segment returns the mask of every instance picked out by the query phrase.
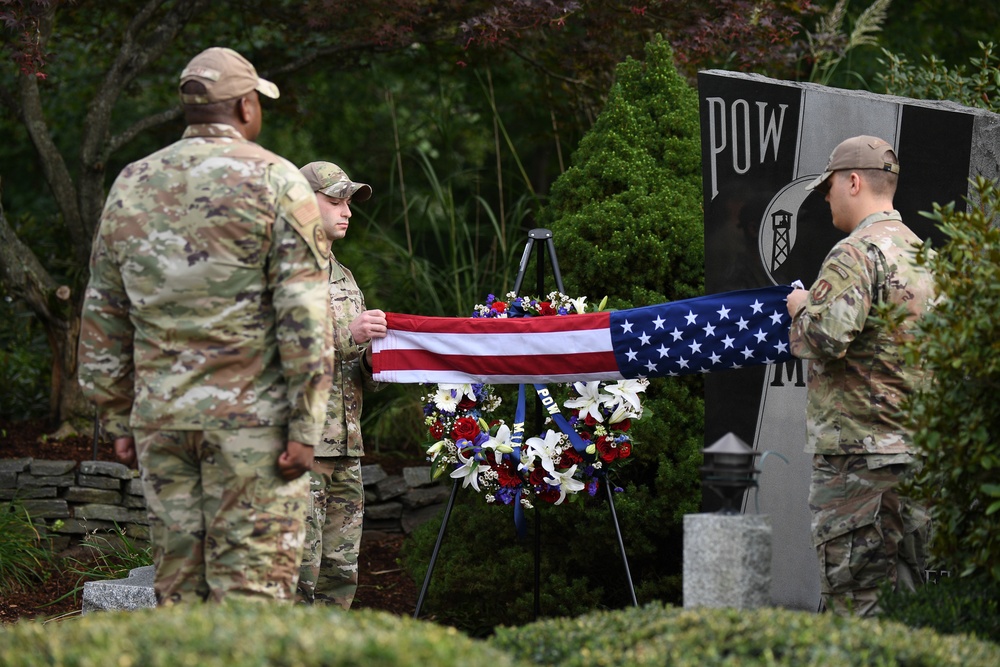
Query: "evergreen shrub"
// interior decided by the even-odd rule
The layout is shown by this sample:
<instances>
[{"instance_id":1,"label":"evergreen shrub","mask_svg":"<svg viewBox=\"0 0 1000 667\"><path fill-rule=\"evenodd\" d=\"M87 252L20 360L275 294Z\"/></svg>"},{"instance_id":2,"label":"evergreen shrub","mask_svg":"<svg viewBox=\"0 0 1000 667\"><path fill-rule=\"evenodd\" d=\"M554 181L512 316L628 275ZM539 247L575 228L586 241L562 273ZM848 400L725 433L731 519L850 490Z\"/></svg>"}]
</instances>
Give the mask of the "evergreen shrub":
<instances>
[{"instance_id":1,"label":"evergreen shrub","mask_svg":"<svg viewBox=\"0 0 1000 667\"><path fill-rule=\"evenodd\" d=\"M120 612L101 612L59 623L24 622L0 628L0 667L114 665L118 667L230 667L268 667L279 665L338 667L438 667L478 665L512 667L521 663L494 648L475 641L452 629L372 611L345 612L337 608L245 602L171 607Z\"/></svg>"},{"instance_id":2,"label":"evergreen shrub","mask_svg":"<svg viewBox=\"0 0 1000 667\"><path fill-rule=\"evenodd\" d=\"M930 630L916 630L892 621L851 618L771 608L749 610L727 609L685 609L654 603L642 607L610 612L595 612L576 618L549 619L521 627L500 627L487 644L531 664L564 667L661 667L707 667L727 665L762 665L865 667L873 665L990 667L1000 663L1000 646L965 636L941 636Z\"/></svg>"},{"instance_id":3,"label":"evergreen shrub","mask_svg":"<svg viewBox=\"0 0 1000 667\"><path fill-rule=\"evenodd\" d=\"M914 441L924 455L924 466L911 493L927 502L934 520L932 550L942 566L960 576L983 575L1000 584L1000 403L996 400L1000 377L1000 231L1000 184L977 176L967 211L958 211L954 204L936 205L930 215L950 240L933 254L925 247L917 256L933 273L937 300L934 306L918 323L918 329L909 351L911 364L923 363L933 380L911 399L908 411L915 427Z\"/></svg>"},{"instance_id":4,"label":"evergreen shrub","mask_svg":"<svg viewBox=\"0 0 1000 667\"><path fill-rule=\"evenodd\" d=\"M700 295L703 291L703 236L700 143L697 94L675 70L670 45L659 36L646 46L645 63L630 58L620 65L605 108L572 157L572 165L554 185L550 200L539 216L539 225L551 229L566 292L573 297L586 296L592 305L608 295L610 308L627 308ZM533 533L537 523L541 531L539 611L542 616L577 614L597 608L618 608L632 603L605 495L583 499L527 512L529 539L519 542L513 537L512 508L492 508L471 490L463 489L449 524L426 599L426 612L478 633L498 624L534 621ZM701 381L697 378L672 378L652 382L643 399L644 410L653 416L633 424L634 446L628 464L612 482L625 491L615 495L615 505L638 601L681 601L683 514L700 511L700 467L704 419ZM404 548L404 563L416 580L421 583L439 524L435 520L420 527Z\"/></svg>"}]
</instances>

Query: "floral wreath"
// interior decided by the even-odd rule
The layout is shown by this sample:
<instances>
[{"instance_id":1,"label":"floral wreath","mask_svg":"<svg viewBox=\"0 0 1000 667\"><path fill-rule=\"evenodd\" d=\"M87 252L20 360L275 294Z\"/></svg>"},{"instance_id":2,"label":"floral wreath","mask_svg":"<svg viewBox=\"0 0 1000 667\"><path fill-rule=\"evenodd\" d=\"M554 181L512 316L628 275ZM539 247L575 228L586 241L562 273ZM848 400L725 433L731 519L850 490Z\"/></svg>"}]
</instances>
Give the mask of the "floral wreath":
<instances>
[{"instance_id":1,"label":"floral wreath","mask_svg":"<svg viewBox=\"0 0 1000 667\"><path fill-rule=\"evenodd\" d=\"M429 384L429 393L423 397L425 420L433 444L426 449L435 477L451 466L450 476L484 495L487 502L514 505L517 510L532 508L535 499L558 505L584 490L593 497L609 472L631 455L632 441L628 433L631 423L644 415L639 394L647 389L648 379L632 379L613 382L590 381L561 385L567 395L561 405L567 409L568 418L559 413L557 401L551 401L545 430L537 436L524 438L524 385L520 386L517 410L511 422L498 416L503 402L491 384ZM485 304L476 305L472 318L493 318L562 316L585 312L586 298L572 298L554 291L545 300L517 296L511 291L503 301L490 294ZM544 386L534 386L544 399L550 393Z\"/></svg>"}]
</instances>

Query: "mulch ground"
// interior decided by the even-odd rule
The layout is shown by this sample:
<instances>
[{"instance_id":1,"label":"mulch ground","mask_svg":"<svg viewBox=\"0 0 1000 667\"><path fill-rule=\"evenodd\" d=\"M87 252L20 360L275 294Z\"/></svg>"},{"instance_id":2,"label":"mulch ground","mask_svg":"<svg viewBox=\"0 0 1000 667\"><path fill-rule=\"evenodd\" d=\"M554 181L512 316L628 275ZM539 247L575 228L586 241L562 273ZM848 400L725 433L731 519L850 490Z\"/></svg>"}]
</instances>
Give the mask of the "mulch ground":
<instances>
[{"instance_id":1,"label":"mulch ground","mask_svg":"<svg viewBox=\"0 0 1000 667\"><path fill-rule=\"evenodd\" d=\"M359 561L359 587L352 609L376 609L402 616L411 616L416 606L418 587L404 572L398 561L403 539L402 534L366 531L363 536ZM15 622L22 619L39 619L65 616L79 612L82 602L82 585L87 579L74 570L84 569L89 550L77 547L58 555L37 574L39 582L29 589L0 594L0 624ZM95 459L92 437L74 436L58 441L39 441L49 430L42 420L18 422L0 422L0 458L32 457L37 459L85 461ZM366 456L361 463L381 463L389 474L395 474L402 466L421 464L391 456ZM113 450L108 442L97 447L97 460L115 461ZM81 593L54 602L79 587Z\"/></svg>"}]
</instances>

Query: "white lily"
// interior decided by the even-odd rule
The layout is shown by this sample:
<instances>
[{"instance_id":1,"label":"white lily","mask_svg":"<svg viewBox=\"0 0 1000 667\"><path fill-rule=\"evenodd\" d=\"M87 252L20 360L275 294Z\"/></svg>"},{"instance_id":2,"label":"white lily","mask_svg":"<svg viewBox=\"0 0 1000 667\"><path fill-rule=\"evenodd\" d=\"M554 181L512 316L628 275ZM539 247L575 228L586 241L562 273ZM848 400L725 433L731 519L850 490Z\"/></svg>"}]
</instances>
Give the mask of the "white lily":
<instances>
[{"instance_id":1,"label":"white lily","mask_svg":"<svg viewBox=\"0 0 1000 667\"><path fill-rule=\"evenodd\" d=\"M442 439L430 446L426 451L427 455L432 457L436 457L439 452L447 445L449 441Z\"/></svg>"},{"instance_id":2,"label":"white lily","mask_svg":"<svg viewBox=\"0 0 1000 667\"><path fill-rule=\"evenodd\" d=\"M645 392L648 386L648 380L625 379L619 381L614 384L606 386L605 389L613 398L605 402L614 403L618 405L630 405L634 416L638 416L641 412L641 404L638 395L641 392Z\"/></svg>"},{"instance_id":3,"label":"white lily","mask_svg":"<svg viewBox=\"0 0 1000 667\"><path fill-rule=\"evenodd\" d=\"M465 488L471 485L478 493L480 491L478 483L478 472L479 462L473 457L466 457L460 449L456 455L463 465L457 468L450 473L450 477L456 479L462 479L462 486Z\"/></svg>"},{"instance_id":4,"label":"white lily","mask_svg":"<svg viewBox=\"0 0 1000 667\"><path fill-rule=\"evenodd\" d=\"M569 303L573 306L574 309L577 314L583 314L586 310L586 301L587 297L582 297L569 299Z\"/></svg>"},{"instance_id":5,"label":"white lily","mask_svg":"<svg viewBox=\"0 0 1000 667\"><path fill-rule=\"evenodd\" d=\"M575 464L568 469L562 472L550 472L544 481L550 485L559 487L560 497L554 504L558 505L562 503L568 493L577 493L585 488L585 484L573 477L578 466Z\"/></svg>"},{"instance_id":6,"label":"white lily","mask_svg":"<svg viewBox=\"0 0 1000 667\"><path fill-rule=\"evenodd\" d=\"M530 463L536 458L540 459L543 467L548 471L554 470L554 460L558 459L561 453L558 448L562 435L557 431L549 429L545 434L544 438L532 437L527 440L524 445L524 450L519 467L520 471L530 469Z\"/></svg>"},{"instance_id":7,"label":"white lily","mask_svg":"<svg viewBox=\"0 0 1000 667\"><path fill-rule=\"evenodd\" d=\"M579 409L581 419L589 414L598 422L603 422L603 417L600 411L600 405L607 401L607 396L602 396L600 392L600 382L595 381L585 383L581 382L577 382L573 384L574 388L581 396L567 400L564 404L565 407Z\"/></svg>"},{"instance_id":8,"label":"white lily","mask_svg":"<svg viewBox=\"0 0 1000 667\"><path fill-rule=\"evenodd\" d=\"M438 410L449 412L455 412L459 403L464 396L467 396L474 401L476 398L471 384L467 383L465 384L438 384L433 400Z\"/></svg>"},{"instance_id":9,"label":"white lily","mask_svg":"<svg viewBox=\"0 0 1000 667\"><path fill-rule=\"evenodd\" d=\"M499 426L495 436L490 436L488 440L482 444L482 449L490 448L494 449L502 454L511 453L513 448L510 442L511 430L505 423Z\"/></svg>"}]
</instances>

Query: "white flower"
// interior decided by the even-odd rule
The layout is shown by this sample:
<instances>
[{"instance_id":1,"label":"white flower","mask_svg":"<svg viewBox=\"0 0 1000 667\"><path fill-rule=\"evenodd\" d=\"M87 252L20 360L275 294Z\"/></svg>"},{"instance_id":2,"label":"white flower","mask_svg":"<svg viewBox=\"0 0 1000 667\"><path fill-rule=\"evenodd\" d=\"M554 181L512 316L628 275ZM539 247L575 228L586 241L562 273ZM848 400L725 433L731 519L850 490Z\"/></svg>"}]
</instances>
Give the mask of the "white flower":
<instances>
[{"instance_id":1,"label":"white flower","mask_svg":"<svg viewBox=\"0 0 1000 667\"><path fill-rule=\"evenodd\" d=\"M465 488L471 485L477 492L480 492L478 474L479 463L474 456L470 457L466 457L460 449L457 454L458 458L463 464L450 473L450 477L454 479L462 479L462 486Z\"/></svg>"},{"instance_id":2,"label":"white flower","mask_svg":"<svg viewBox=\"0 0 1000 667\"><path fill-rule=\"evenodd\" d=\"M434 457L450 442L447 440L439 440L428 448L426 452L428 456Z\"/></svg>"},{"instance_id":3,"label":"white flower","mask_svg":"<svg viewBox=\"0 0 1000 667\"><path fill-rule=\"evenodd\" d=\"M580 314L584 313L586 310L586 297L582 297L578 298L572 298L568 299L569 303L573 306L575 313Z\"/></svg>"},{"instance_id":4,"label":"white flower","mask_svg":"<svg viewBox=\"0 0 1000 667\"><path fill-rule=\"evenodd\" d=\"M521 457L521 461L519 465L519 470L532 470L535 457L539 460L547 471L554 470L554 461L558 459L561 453L559 446L561 438L561 433L554 430L547 430L543 438L534 437L528 438L524 445L524 453Z\"/></svg>"},{"instance_id":5,"label":"white flower","mask_svg":"<svg viewBox=\"0 0 1000 667\"><path fill-rule=\"evenodd\" d=\"M494 449L502 454L510 453L514 450L510 442L511 430L506 424L501 424L499 427L495 436L490 436L487 441L482 444L482 449L490 448Z\"/></svg>"},{"instance_id":6,"label":"white flower","mask_svg":"<svg viewBox=\"0 0 1000 667\"><path fill-rule=\"evenodd\" d=\"M648 380L642 380L627 379L616 382L615 384L606 386L605 389L612 397L612 399L604 401L608 404L612 404L616 406L622 406L626 405L631 406L632 416L638 417L641 413L641 405L638 393L645 392L648 386Z\"/></svg>"},{"instance_id":7,"label":"white flower","mask_svg":"<svg viewBox=\"0 0 1000 667\"><path fill-rule=\"evenodd\" d=\"M581 395L577 398L573 398L565 401L564 406L570 408L575 408L580 410L579 416L582 420L588 413L598 422L603 422L603 417L600 411L600 405L607 401L607 396L601 396L600 391L600 382L596 381L586 382L588 383L579 382L573 383L573 387Z\"/></svg>"},{"instance_id":8,"label":"white flower","mask_svg":"<svg viewBox=\"0 0 1000 667\"><path fill-rule=\"evenodd\" d=\"M468 396L472 400L476 400L476 398L471 384L438 384L437 389L433 397L435 407L439 410L452 413L456 411L458 404L464 396Z\"/></svg>"},{"instance_id":9,"label":"white flower","mask_svg":"<svg viewBox=\"0 0 1000 667\"><path fill-rule=\"evenodd\" d=\"M573 477L578 466L575 464L563 472L549 471L551 473L543 480L548 484L559 487L560 494L559 498L554 504L558 505L562 503L568 493L577 493L585 488L585 484Z\"/></svg>"}]
</instances>

